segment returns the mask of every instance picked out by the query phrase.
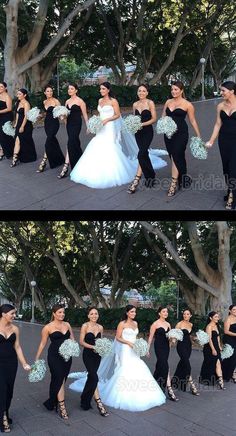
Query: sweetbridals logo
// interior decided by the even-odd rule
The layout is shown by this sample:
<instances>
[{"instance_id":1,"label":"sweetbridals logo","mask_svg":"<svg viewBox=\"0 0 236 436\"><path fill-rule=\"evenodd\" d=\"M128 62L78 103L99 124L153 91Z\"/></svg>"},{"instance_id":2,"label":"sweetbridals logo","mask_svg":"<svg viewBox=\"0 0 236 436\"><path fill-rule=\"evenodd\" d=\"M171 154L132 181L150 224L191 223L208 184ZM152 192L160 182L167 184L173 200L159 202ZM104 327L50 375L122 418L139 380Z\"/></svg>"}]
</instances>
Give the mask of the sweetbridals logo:
<instances>
[{"instance_id":1,"label":"sweetbridals logo","mask_svg":"<svg viewBox=\"0 0 236 436\"><path fill-rule=\"evenodd\" d=\"M149 381L144 380L140 379L133 379L131 380L125 377L120 377L117 384L117 391L124 391L135 392L139 391L144 392L150 392L155 390L157 384L154 379Z\"/></svg>"}]
</instances>

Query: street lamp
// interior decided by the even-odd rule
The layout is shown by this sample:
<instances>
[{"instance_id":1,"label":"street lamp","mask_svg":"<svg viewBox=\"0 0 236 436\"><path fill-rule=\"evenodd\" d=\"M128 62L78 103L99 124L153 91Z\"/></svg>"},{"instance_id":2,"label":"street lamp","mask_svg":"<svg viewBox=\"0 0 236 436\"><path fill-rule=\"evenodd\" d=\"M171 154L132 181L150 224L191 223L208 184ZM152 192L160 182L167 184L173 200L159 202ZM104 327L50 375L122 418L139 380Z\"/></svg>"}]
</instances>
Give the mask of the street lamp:
<instances>
[{"instance_id":1,"label":"street lamp","mask_svg":"<svg viewBox=\"0 0 236 436\"><path fill-rule=\"evenodd\" d=\"M35 321L34 313L35 305L35 291L36 281L33 280L30 282L31 286L31 294L32 298L31 303L31 322L34 323Z\"/></svg>"},{"instance_id":2,"label":"street lamp","mask_svg":"<svg viewBox=\"0 0 236 436\"><path fill-rule=\"evenodd\" d=\"M202 58L200 58L201 67L202 85L202 92L201 99L204 100L205 100L204 85L204 80L205 64L206 60L203 56Z\"/></svg>"}]
</instances>

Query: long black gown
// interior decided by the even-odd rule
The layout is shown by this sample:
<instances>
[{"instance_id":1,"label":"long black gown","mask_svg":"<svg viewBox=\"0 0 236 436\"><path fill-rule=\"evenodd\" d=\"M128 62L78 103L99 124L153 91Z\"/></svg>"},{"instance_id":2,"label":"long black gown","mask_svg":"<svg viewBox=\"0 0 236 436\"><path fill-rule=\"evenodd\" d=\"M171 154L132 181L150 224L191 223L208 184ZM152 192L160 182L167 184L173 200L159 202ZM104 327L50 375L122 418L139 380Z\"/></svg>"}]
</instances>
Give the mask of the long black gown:
<instances>
[{"instance_id":1,"label":"long black gown","mask_svg":"<svg viewBox=\"0 0 236 436\"><path fill-rule=\"evenodd\" d=\"M165 134L164 139L167 150L170 158L173 158L173 160L179 173L178 180L179 186L188 187L191 182L191 178L187 174L187 167L186 163L185 152L187 145L189 136L188 131L188 127L185 118L188 112L180 108L177 108L172 111L167 107L166 111L166 115L170 117L174 120L177 125L177 130L175 134L169 139Z\"/></svg>"},{"instance_id":2,"label":"long black gown","mask_svg":"<svg viewBox=\"0 0 236 436\"><path fill-rule=\"evenodd\" d=\"M221 109L220 116L222 123L219 133L218 143L222 161L223 171L224 176L229 189L232 189L233 193L233 206L236 206L236 111L229 115Z\"/></svg>"},{"instance_id":3,"label":"long black gown","mask_svg":"<svg viewBox=\"0 0 236 436\"><path fill-rule=\"evenodd\" d=\"M138 158L139 163L142 169L144 176L146 180L152 182L155 178L155 173L153 168L149 157L148 150L152 141L153 137L153 125L145 126L135 134L136 141L139 149ZM140 113L136 108L135 115L141 116L141 121L142 123L150 120L152 117L150 110L145 109Z\"/></svg>"},{"instance_id":4,"label":"long black gown","mask_svg":"<svg viewBox=\"0 0 236 436\"><path fill-rule=\"evenodd\" d=\"M21 134L19 131L20 128L24 119L24 108L19 108L18 110L17 108L18 118L15 134L15 141L18 136L20 143L20 144L19 160L24 163L31 162L35 161L37 158L36 150L35 149L35 144L32 135L33 131L33 127L32 123L28 119L27 121L24 128L24 130Z\"/></svg>"},{"instance_id":5,"label":"long black gown","mask_svg":"<svg viewBox=\"0 0 236 436\"><path fill-rule=\"evenodd\" d=\"M174 374L172 381L173 386L178 388L184 391L186 391L186 387L188 379L191 374L191 367L189 359L191 354L192 349L192 345L190 337L191 332L190 332L186 329L182 329L183 335L183 339L182 341L178 341L177 346L177 351L180 358L180 361L179 361Z\"/></svg>"},{"instance_id":6,"label":"long black gown","mask_svg":"<svg viewBox=\"0 0 236 436\"><path fill-rule=\"evenodd\" d=\"M15 332L13 333L6 339L0 332L0 429L3 430L3 416L5 411L8 417L8 413L13 395L14 384L18 365L18 361L16 352L14 346L16 338Z\"/></svg>"},{"instance_id":7,"label":"long black gown","mask_svg":"<svg viewBox=\"0 0 236 436\"><path fill-rule=\"evenodd\" d=\"M222 362L220 349L219 347L218 340L219 333L217 331L213 330L211 339L213 343L215 349L217 353L216 357L212 353L211 347L210 347L209 343L205 344L203 350L204 359L202 364L199 381L200 383L208 385L214 385L217 379L216 370L216 364L217 360L221 360L219 361Z\"/></svg>"},{"instance_id":8,"label":"long black gown","mask_svg":"<svg viewBox=\"0 0 236 436\"><path fill-rule=\"evenodd\" d=\"M70 334L69 330L64 334L59 331L55 331L49 335L51 343L48 349L48 364L50 369L51 375L51 379L49 391L49 399L43 403L48 410L53 410L58 402L57 395L64 381L66 381L68 375L71 367L72 361L72 357L66 362L63 358L58 351L61 345L65 340L70 338Z\"/></svg>"},{"instance_id":9,"label":"long black gown","mask_svg":"<svg viewBox=\"0 0 236 436\"><path fill-rule=\"evenodd\" d=\"M73 104L70 108L67 104L66 108L70 110L70 114L67 118L67 122L66 126L68 135L68 142L67 146L68 150L71 169L73 169L76 164L81 156L82 156L82 150L80 144L80 139L79 137L82 125L82 114L80 106Z\"/></svg>"},{"instance_id":10,"label":"long black gown","mask_svg":"<svg viewBox=\"0 0 236 436\"><path fill-rule=\"evenodd\" d=\"M45 145L45 151L49 162L50 168L55 168L63 164L65 160L64 156L62 152L58 141L56 135L59 129L60 125L58 118L53 118L53 112L54 106L49 106L46 110L46 115L44 123L44 126L47 137Z\"/></svg>"},{"instance_id":11,"label":"long black gown","mask_svg":"<svg viewBox=\"0 0 236 436\"><path fill-rule=\"evenodd\" d=\"M236 336L232 336L225 334L223 336L223 343L231 345L234 350L234 354L229 358L223 360L222 362L222 366L223 376L224 380L228 381L233 377L233 373L236 367ZM232 323L234 324L231 324L229 329L232 333L236 333L236 323Z\"/></svg>"},{"instance_id":12,"label":"long black gown","mask_svg":"<svg viewBox=\"0 0 236 436\"><path fill-rule=\"evenodd\" d=\"M8 158L12 157L14 148L14 138L11 136L7 135L3 132L2 127L7 121L13 121L13 113L12 111L4 113L0 113L0 144L3 150L5 156ZM7 105L5 101L0 100L0 110L3 110L7 108Z\"/></svg>"},{"instance_id":13,"label":"long black gown","mask_svg":"<svg viewBox=\"0 0 236 436\"><path fill-rule=\"evenodd\" d=\"M155 334L154 346L155 352L157 359L155 370L153 375L158 384L164 392L167 384L167 380L169 368L168 360L170 348L168 337L167 339L166 334L169 330L170 329L166 330L162 327L160 327L156 329Z\"/></svg>"},{"instance_id":14,"label":"long black gown","mask_svg":"<svg viewBox=\"0 0 236 436\"><path fill-rule=\"evenodd\" d=\"M96 388L98 383L98 378L97 371L100 364L101 358L98 354L93 351L92 349L84 348L83 353L83 361L88 373L87 380L81 395L81 407L85 410L91 409L91 401ZM84 341L91 345L95 345L95 340L101 337L101 333L99 332L96 337L92 332L88 332L85 336Z\"/></svg>"}]
</instances>

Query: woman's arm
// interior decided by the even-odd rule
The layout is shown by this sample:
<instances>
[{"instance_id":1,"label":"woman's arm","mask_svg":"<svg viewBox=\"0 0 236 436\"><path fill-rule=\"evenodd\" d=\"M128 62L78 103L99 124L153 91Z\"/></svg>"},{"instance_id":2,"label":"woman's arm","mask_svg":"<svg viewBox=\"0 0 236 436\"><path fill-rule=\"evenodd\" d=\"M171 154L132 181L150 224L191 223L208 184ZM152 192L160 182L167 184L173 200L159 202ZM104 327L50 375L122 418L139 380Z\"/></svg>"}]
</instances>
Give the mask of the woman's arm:
<instances>
[{"instance_id":1,"label":"woman's arm","mask_svg":"<svg viewBox=\"0 0 236 436\"><path fill-rule=\"evenodd\" d=\"M80 100L80 105L83 117L85 121L85 122L87 126L88 120L87 110L85 102L81 99Z\"/></svg>"},{"instance_id":2,"label":"woman's arm","mask_svg":"<svg viewBox=\"0 0 236 436\"><path fill-rule=\"evenodd\" d=\"M38 348L36 355L35 360L38 360L43 350L46 345L48 339L49 333L48 327L46 326L42 329L41 336L41 341Z\"/></svg>"},{"instance_id":3,"label":"woman's arm","mask_svg":"<svg viewBox=\"0 0 236 436\"><path fill-rule=\"evenodd\" d=\"M230 326L230 320L231 319L227 318L224 323L224 333L230 336L231 336L235 337L236 335L236 333L234 333L229 330Z\"/></svg>"},{"instance_id":4,"label":"woman's arm","mask_svg":"<svg viewBox=\"0 0 236 436\"><path fill-rule=\"evenodd\" d=\"M23 133L24 129L25 126L27 121L27 117L26 115L27 113L30 109L30 105L27 101L24 106L24 118L20 127L19 132L22 133Z\"/></svg>"},{"instance_id":5,"label":"woman's arm","mask_svg":"<svg viewBox=\"0 0 236 436\"><path fill-rule=\"evenodd\" d=\"M200 139L201 136L200 132L195 116L195 111L194 107L190 102L188 105L187 111L189 119L190 122L196 134Z\"/></svg>"},{"instance_id":6,"label":"woman's arm","mask_svg":"<svg viewBox=\"0 0 236 436\"><path fill-rule=\"evenodd\" d=\"M94 345L89 344L85 342L85 336L87 332L87 328L86 324L87 323L83 324L81 328L79 341L80 345L84 347L85 348L91 349L94 350Z\"/></svg>"},{"instance_id":7,"label":"woman's arm","mask_svg":"<svg viewBox=\"0 0 236 436\"><path fill-rule=\"evenodd\" d=\"M216 120L211 137L210 138L207 142L206 145L207 147L211 147L213 144L219 133L220 128L222 124L222 122L220 116L220 112L222 108L222 104L220 103L217 107L217 115Z\"/></svg>"},{"instance_id":8,"label":"woman's arm","mask_svg":"<svg viewBox=\"0 0 236 436\"><path fill-rule=\"evenodd\" d=\"M150 110L151 114L151 119L147 121L142 123L143 128L145 126L151 125L157 121L157 115L155 106L154 102L150 100L149 103Z\"/></svg>"},{"instance_id":9,"label":"woman's arm","mask_svg":"<svg viewBox=\"0 0 236 436\"><path fill-rule=\"evenodd\" d=\"M164 105L161 117L167 116L166 115L166 110L168 106L169 101L168 99Z\"/></svg>"},{"instance_id":10,"label":"woman's arm","mask_svg":"<svg viewBox=\"0 0 236 436\"><path fill-rule=\"evenodd\" d=\"M70 334L70 339L74 340L75 342L75 338L70 324L68 322L65 324L67 324Z\"/></svg>"},{"instance_id":11,"label":"woman's arm","mask_svg":"<svg viewBox=\"0 0 236 436\"><path fill-rule=\"evenodd\" d=\"M20 345L19 338L19 331L18 327L14 326L14 331L16 335L16 340L14 345L15 351L16 349L17 356L20 362L25 370L30 370L31 368L26 361L26 360L23 353L22 349Z\"/></svg>"},{"instance_id":12,"label":"woman's arm","mask_svg":"<svg viewBox=\"0 0 236 436\"><path fill-rule=\"evenodd\" d=\"M126 344L130 346L132 348L133 348L133 344L130 342L122 338L122 334L124 327L124 323L122 322L121 321L118 325L116 333L116 340L124 344Z\"/></svg>"},{"instance_id":13,"label":"woman's arm","mask_svg":"<svg viewBox=\"0 0 236 436\"><path fill-rule=\"evenodd\" d=\"M103 125L107 124L107 122L116 120L116 119L120 118L121 114L120 112L120 108L117 100L115 99L113 99L112 102L112 106L114 110L114 114L113 116L106 119L102 121Z\"/></svg>"},{"instance_id":14,"label":"woman's arm","mask_svg":"<svg viewBox=\"0 0 236 436\"><path fill-rule=\"evenodd\" d=\"M0 110L0 114L7 113L7 112L11 112L12 110L12 100L10 96L8 94L6 98L6 103L7 107L4 109Z\"/></svg>"},{"instance_id":15,"label":"woman's arm","mask_svg":"<svg viewBox=\"0 0 236 436\"><path fill-rule=\"evenodd\" d=\"M148 342L149 350L155 333L157 327L156 325L156 321L151 325L149 335Z\"/></svg>"},{"instance_id":16,"label":"woman's arm","mask_svg":"<svg viewBox=\"0 0 236 436\"><path fill-rule=\"evenodd\" d=\"M133 103L133 115L135 115L136 103L137 102Z\"/></svg>"},{"instance_id":17,"label":"woman's arm","mask_svg":"<svg viewBox=\"0 0 236 436\"><path fill-rule=\"evenodd\" d=\"M206 329L207 334L208 332L209 338L209 344L212 351L213 356L214 355L217 355L217 353L213 344L212 339L212 328L208 325Z\"/></svg>"}]
</instances>

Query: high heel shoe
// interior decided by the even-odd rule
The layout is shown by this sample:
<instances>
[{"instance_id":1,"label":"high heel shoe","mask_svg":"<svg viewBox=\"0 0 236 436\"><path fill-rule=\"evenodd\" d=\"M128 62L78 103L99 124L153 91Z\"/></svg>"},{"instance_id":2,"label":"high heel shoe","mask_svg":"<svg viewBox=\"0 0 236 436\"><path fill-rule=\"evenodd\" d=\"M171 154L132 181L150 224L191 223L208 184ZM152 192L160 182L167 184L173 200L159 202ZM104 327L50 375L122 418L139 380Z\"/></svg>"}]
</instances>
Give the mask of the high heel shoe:
<instances>
[{"instance_id":1,"label":"high heel shoe","mask_svg":"<svg viewBox=\"0 0 236 436\"><path fill-rule=\"evenodd\" d=\"M69 164L67 163L65 163L60 174L57 176L60 180L61 179L67 176L68 170L69 168Z\"/></svg>"},{"instance_id":2,"label":"high heel shoe","mask_svg":"<svg viewBox=\"0 0 236 436\"><path fill-rule=\"evenodd\" d=\"M221 376L219 377L218 378L217 383L219 387L221 390L225 390L226 389L224 385L223 377Z\"/></svg>"},{"instance_id":3,"label":"high heel shoe","mask_svg":"<svg viewBox=\"0 0 236 436\"><path fill-rule=\"evenodd\" d=\"M134 179L130 185L127 191L130 194L136 193L135 192L139 184L141 177L141 176L136 175Z\"/></svg>"},{"instance_id":4,"label":"high heel shoe","mask_svg":"<svg viewBox=\"0 0 236 436\"><path fill-rule=\"evenodd\" d=\"M65 406L65 402L63 399L62 401L58 401L58 406L57 411L60 417L64 420L68 420L68 414Z\"/></svg>"},{"instance_id":5,"label":"high heel shoe","mask_svg":"<svg viewBox=\"0 0 236 436\"><path fill-rule=\"evenodd\" d=\"M47 162L47 156L45 155L42 160L37 170L35 171L38 173L43 172L45 170Z\"/></svg>"},{"instance_id":6,"label":"high heel shoe","mask_svg":"<svg viewBox=\"0 0 236 436\"><path fill-rule=\"evenodd\" d=\"M167 386L167 390L168 396L171 401L175 401L176 402L180 400L176 397L176 396L171 386Z\"/></svg>"},{"instance_id":7,"label":"high heel shoe","mask_svg":"<svg viewBox=\"0 0 236 436\"><path fill-rule=\"evenodd\" d=\"M191 390L192 395L199 396L200 394L197 389L196 386L192 380L189 381L190 388L190 392Z\"/></svg>"},{"instance_id":8,"label":"high heel shoe","mask_svg":"<svg viewBox=\"0 0 236 436\"><path fill-rule=\"evenodd\" d=\"M11 168L14 167L18 164L19 164L18 153L14 153L13 156L12 162L10 166Z\"/></svg>"},{"instance_id":9,"label":"high heel shoe","mask_svg":"<svg viewBox=\"0 0 236 436\"><path fill-rule=\"evenodd\" d=\"M0 161L4 160L6 157L3 153L0 157Z\"/></svg>"},{"instance_id":10,"label":"high heel shoe","mask_svg":"<svg viewBox=\"0 0 236 436\"><path fill-rule=\"evenodd\" d=\"M175 195L178 187L178 179L173 177L172 176L172 180L167 194L168 197L171 197Z\"/></svg>"},{"instance_id":11,"label":"high heel shoe","mask_svg":"<svg viewBox=\"0 0 236 436\"><path fill-rule=\"evenodd\" d=\"M7 417L5 413L4 412L3 418L2 425L1 423L0 429L2 433L9 433L11 431Z\"/></svg>"},{"instance_id":12,"label":"high heel shoe","mask_svg":"<svg viewBox=\"0 0 236 436\"><path fill-rule=\"evenodd\" d=\"M232 191L231 190L228 196L227 202L225 208L227 210L231 210L235 209L235 207L233 195Z\"/></svg>"},{"instance_id":13,"label":"high heel shoe","mask_svg":"<svg viewBox=\"0 0 236 436\"><path fill-rule=\"evenodd\" d=\"M109 414L105 408L100 398L96 399L95 399L97 406L97 407L99 411L100 415L105 417L109 416Z\"/></svg>"}]
</instances>

